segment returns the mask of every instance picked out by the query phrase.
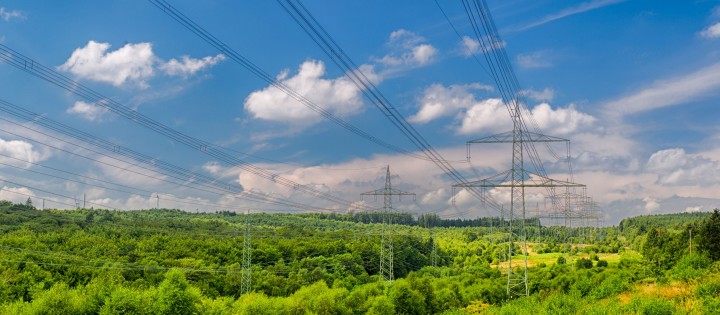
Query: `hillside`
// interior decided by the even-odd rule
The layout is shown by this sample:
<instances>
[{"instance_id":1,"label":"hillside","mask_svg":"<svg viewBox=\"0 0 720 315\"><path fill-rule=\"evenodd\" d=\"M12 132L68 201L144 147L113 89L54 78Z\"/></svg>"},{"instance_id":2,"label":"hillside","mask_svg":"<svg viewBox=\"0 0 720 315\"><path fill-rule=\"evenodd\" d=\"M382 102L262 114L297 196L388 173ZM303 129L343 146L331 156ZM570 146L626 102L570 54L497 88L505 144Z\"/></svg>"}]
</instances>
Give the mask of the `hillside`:
<instances>
[{"instance_id":1,"label":"hillside","mask_svg":"<svg viewBox=\"0 0 720 315\"><path fill-rule=\"evenodd\" d=\"M290 313L345 314L471 314L484 313L525 314L529 312L595 314L600 304L605 313L705 313L720 307L720 265L698 247L692 255L679 249L685 236L678 228L662 227L674 221L673 227L694 225L698 232L693 236L697 246L703 246L700 236L710 214L677 215L623 220L623 228L575 229L536 226L529 238L529 297L507 301L503 263L507 257L506 233L496 227L438 227L431 229L422 227L411 217L403 224L392 225L394 282L378 280L381 224L353 220L343 216L296 214L189 213L176 210L116 211L84 209L76 210L38 210L24 205L1 202L0 207L0 253L0 314L41 314L52 312L67 314L267 314ZM252 266L252 293L241 295L243 250L246 221L250 230ZM653 232L640 232L640 225ZM433 255L433 241L438 249ZM563 238L572 241L564 246Z\"/></svg>"}]
</instances>

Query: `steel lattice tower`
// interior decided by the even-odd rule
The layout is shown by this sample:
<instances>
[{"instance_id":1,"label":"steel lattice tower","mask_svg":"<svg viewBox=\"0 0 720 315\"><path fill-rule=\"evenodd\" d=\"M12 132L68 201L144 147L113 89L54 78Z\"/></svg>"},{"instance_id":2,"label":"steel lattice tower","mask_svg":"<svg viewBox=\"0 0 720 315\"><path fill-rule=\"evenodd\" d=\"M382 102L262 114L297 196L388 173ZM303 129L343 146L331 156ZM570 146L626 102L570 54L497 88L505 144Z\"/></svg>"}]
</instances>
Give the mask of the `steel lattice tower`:
<instances>
[{"instance_id":1,"label":"steel lattice tower","mask_svg":"<svg viewBox=\"0 0 720 315\"><path fill-rule=\"evenodd\" d=\"M383 219L381 233L380 260L380 269L379 274L381 279L390 282L394 280L393 263L393 241L392 236L389 230L392 219L391 214L393 210L392 205L392 196L399 196L408 195L415 196L415 193L406 192L392 188L389 167L388 165L386 169L385 187L380 189L360 194L364 196L368 195L377 196L382 195L384 199L384 204L382 212Z\"/></svg>"},{"instance_id":2,"label":"steel lattice tower","mask_svg":"<svg viewBox=\"0 0 720 315\"><path fill-rule=\"evenodd\" d=\"M433 234L433 227L431 227L430 230L430 238L432 242L432 246L430 258L431 258L431 266L436 267L437 267L437 242Z\"/></svg>"},{"instance_id":3,"label":"steel lattice tower","mask_svg":"<svg viewBox=\"0 0 720 315\"><path fill-rule=\"evenodd\" d=\"M243 295L252 292L251 262L251 232L249 220L249 212L248 212L245 219L244 236L243 258L242 262L241 285L241 294Z\"/></svg>"},{"instance_id":4,"label":"steel lattice tower","mask_svg":"<svg viewBox=\"0 0 720 315\"><path fill-rule=\"evenodd\" d=\"M527 296L529 292L527 281L527 268L526 217L525 188L534 187L541 187L553 191L555 187L585 187L583 185L565 181L554 180L542 175L529 172L525 167L524 160L524 149L533 143L540 142L567 142L568 140L526 131L522 120L519 102L514 100L508 107L513 121L513 131L474 140L468 142L469 144L486 143L512 143L512 169L489 178L462 184L453 185L453 188L509 188L511 193L510 204L507 217L508 223L508 257L507 280L507 293L510 298L518 296ZM513 260L513 255L521 254L523 258L519 262ZM515 243L520 243L520 254L514 251Z\"/></svg>"}]
</instances>

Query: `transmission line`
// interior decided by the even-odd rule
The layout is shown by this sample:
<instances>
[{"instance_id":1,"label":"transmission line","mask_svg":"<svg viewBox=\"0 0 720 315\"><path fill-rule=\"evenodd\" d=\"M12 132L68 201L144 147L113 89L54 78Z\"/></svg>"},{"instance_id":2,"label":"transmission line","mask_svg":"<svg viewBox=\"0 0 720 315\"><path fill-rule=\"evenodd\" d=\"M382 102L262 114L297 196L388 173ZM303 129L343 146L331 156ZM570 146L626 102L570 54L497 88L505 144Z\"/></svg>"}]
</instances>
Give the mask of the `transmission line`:
<instances>
[{"instance_id":1,"label":"transmission line","mask_svg":"<svg viewBox=\"0 0 720 315\"><path fill-rule=\"evenodd\" d=\"M299 0L276 0L281 6L293 19L298 25L321 49L337 66L345 72L346 77L352 81L363 93L385 116L388 120L420 150L424 153L428 160L433 162L448 176L456 183L467 183L466 179L445 159L439 153L397 110L370 79L366 76L330 35L327 31L302 4ZM480 200L484 200L488 205L498 210L500 209L500 205L477 190L469 188L470 193Z\"/></svg>"},{"instance_id":2,"label":"transmission line","mask_svg":"<svg viewBox=\"0 0 720 315\"><path fill-rule=\"evenodd\" d=\"M237 167L265 179L286 187L344 207L350 208L354 206L352 202L328 193L320 191L312 187L300 184L282 176L256 166L225 152L213 144L188 135L163 124L146 116L75 81L64 76L51 68L45 66L11 49L4 44L0 44L0 59L8 64L48 82L54 84L99 106L105 108L142 126L164 136L210 156L228 165Z\"/></svg>"}]
</instances>

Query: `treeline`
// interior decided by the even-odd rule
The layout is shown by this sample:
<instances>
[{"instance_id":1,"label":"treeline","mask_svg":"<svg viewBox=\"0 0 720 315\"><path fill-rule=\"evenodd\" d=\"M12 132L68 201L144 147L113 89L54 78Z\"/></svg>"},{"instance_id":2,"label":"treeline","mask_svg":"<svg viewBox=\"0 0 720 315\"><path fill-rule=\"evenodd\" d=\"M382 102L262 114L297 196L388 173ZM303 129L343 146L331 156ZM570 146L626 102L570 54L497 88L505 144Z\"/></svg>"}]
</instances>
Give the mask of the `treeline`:
<instances>
[{"instance_id":1,"label":"treeline","mask_svg":"<svg viewBox=\"0 0 720 315\"><path fill-rule=\"evenodd\" d=\"M35 209L31 204L0 203L0 314L447 314L596 314L599 308L606 313L667 314L675 313L704 314L720 308L720 262L714 253L720 253L720 214L714 214L672 225L678 218L646 224L646 232L641 232L637 221L628 220L622 232L618 227L592 228L544 227L536 223L526 225L531 250L524 254L518 244L508 242L508 231L497 227L493 219L474 221L478 226L447 227L437 226L445 221L434 215L417 217L399 216L387 235L394 243L393 268L396 280L390 283L378 278L382 224L379 217L359 217L335 214L191 213L169 209L122 211L86 209L64 211ZM506 266L509 254L516 260L528 254L529 296L508 301ZM244 228L251 226L252 293L241 294ZM683 294L677 297L640 296L635 287L649 284L681 286ZM690 239L693 244L693 254L688 253Z\"/></svg>"},{"instance_id":2,"label":"treeline","mask_svg":"<svg viewBox=\"0 0 720 315\"><path fill-rule=\"evenodd\" d=\"M508 221L498 217L487 217L471 219L456 218L454 219L442 219L438 214L422 214L415 218L411 213L401 212L391 212L387 213L379 212L357 212L348 214L326 213L298 214L301 217L314 218L324 220L332 220L359 223L377 223L388 222L401 225L425 227L491 227L500 228L507 225ZM529 218L525 220L525 225L530 226L539 226L539 219L535 218Z\"/></svg>"}]
</instances>

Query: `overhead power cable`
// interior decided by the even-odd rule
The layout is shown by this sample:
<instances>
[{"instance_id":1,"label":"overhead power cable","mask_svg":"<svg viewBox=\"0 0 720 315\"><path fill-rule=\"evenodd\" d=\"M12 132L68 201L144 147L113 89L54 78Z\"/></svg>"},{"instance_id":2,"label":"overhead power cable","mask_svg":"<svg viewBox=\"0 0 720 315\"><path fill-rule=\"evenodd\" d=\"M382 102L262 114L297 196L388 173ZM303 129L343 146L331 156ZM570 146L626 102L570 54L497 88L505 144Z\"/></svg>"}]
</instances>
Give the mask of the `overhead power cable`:
<instances>
[{"instance_id":1,"label":"overhead power cable","mask_svg":"<svg viewBox=\"0 0 720 315\"><path fill-rule=\"evenodd\" d=\"M228 183L221 183L217 179L195 172L186 169L143 154L133 150L82 131L28 110L22 107L0 99L0 112L5 112L18 118L43 127L69 137L102 149L114 155L110 155L93 150L29 127L0 117L0 120L16 125L20 128L27 129L51 138L83 149L91 152L106 156L112 159L125 163L127 162L116 158L119 156L127 157L139 163L144 163L148 167L138 166L153 174L156 169L168 176L181 180L177 184L185 187L193 188L190 184L202 186L202 191L208 192L208 190L219 191L216 195L231 194L240 199L246 199L256 201L273 203L310 210L311 206L291 201L275 196L260 194L249 191L242 191L240 186ZM149 177L149 173L141 172L132 172L141 175ZM107 164L99 161L102 164ZM163 180L158 178L154 179Z\"/></svg>"},{"instance_id":2,"label":"overhead power cable","mask_svg":"<svg viewBox=\"0 0 720 315\"><path fill-rule=\"evenodd\" d=\"M220 196L224 196L229 194L238 199L280 205L308 210L319 210L315 207L279 198L274 196L262 195L255 193L245 192L237 193L232 191L228 191L226 187L222 186L213 186L212 183L192 183L192 180L170 173L162 173L164 175L177 180L173 180L150 175L155 173L155 169L137 164L139 163L132 164L113 156L97 151L88 148L33 128L26 125L19 124L13 121L0 117L1 121L14 125L18 128L28 130L32 132L40 134L48 138L103 156L107 157L115 161L130 165L125 167L97 159L50 144L7 130L0 128L0 131L31 142L92 161L98 164L107 166L118 169L123 172L128 172L140 176L189 188L195 190L213 194ZM131 169L130 167L137 167L147 171L145 172Z\"/></svg>"},{"instance_id":3,"label":"overhead power cable","mask_svg":"<svg viewBox=\"0 0 720 315\"><path fill-rule=\"evenodd\" d=\"M73 93L98 106L108 109L112 112L166 137L212 157L227 165L236 167L283 186L347 208L358 207L354 203L334 195L316 189L310 186L300 184L287 178L256 166L225 152L216 146L206 141L191 136L174 129L93 90L79 83L36 61L25 56L3 44L0 44L0 60L19 69Z\"/></svg>"},{"instance_id":4,"label":"overhead power cable","mask_svg":"<svg viewBox=\"0 0 720 315\"><path fill-rule=\"evenodd\" d=\"M458 184L463 184L468 182L461 173L456 170L397 110L370 79L366 76L338 44L327 31L315 18L299 0L276 0L300 27L321 49L345 74L384 115L393 125L449 177ZM486 204L497 210L501 209L499 204L478 190L474 189L468 189L473 196L486 202Z\"/></svg>"},{"instance_id":5,"label":"overhead power cable","mask_svg":"<svg viewBox=\"0 0 720 315\"><path fill-rule=\"evenodd\" d=\"M396 152L424 160L431 160L431 158L411 152L376 137L356 126L333 114L296 91L263 70L251 61L227 45L219 39L207 31L164 0L147 0L150 2L176 21L227 56L229 58L239 64L258 77L274 87L285 93L293 99L327 119L353 133L371 142Z\"/></svg>"}]
</instances>

